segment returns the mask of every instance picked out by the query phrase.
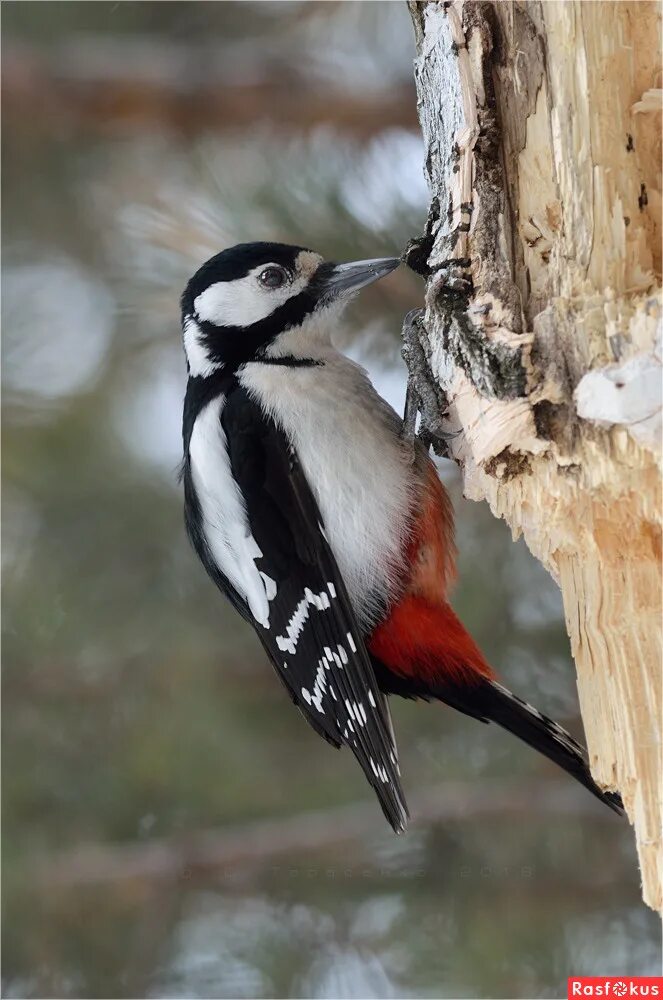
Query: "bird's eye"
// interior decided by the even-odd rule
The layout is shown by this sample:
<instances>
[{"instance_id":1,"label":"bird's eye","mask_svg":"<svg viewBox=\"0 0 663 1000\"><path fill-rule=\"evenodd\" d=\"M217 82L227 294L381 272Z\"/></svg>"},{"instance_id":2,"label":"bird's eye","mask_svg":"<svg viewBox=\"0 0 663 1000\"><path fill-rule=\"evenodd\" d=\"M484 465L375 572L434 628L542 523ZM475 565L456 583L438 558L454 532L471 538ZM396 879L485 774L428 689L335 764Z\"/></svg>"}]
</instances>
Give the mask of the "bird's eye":
<instances>
[{"instance_id":1,"label":"bird's eye","mask_svg":"<svg viewBox=\"0 0 663 1000\"><path fill-rule=\"evenodd\" d=\"M287 275L284 269L275 266L271 266L264 269L259 276L259 281L265 288L274 289L279 288L287 281Z\"/></svg>"}]
</instances>

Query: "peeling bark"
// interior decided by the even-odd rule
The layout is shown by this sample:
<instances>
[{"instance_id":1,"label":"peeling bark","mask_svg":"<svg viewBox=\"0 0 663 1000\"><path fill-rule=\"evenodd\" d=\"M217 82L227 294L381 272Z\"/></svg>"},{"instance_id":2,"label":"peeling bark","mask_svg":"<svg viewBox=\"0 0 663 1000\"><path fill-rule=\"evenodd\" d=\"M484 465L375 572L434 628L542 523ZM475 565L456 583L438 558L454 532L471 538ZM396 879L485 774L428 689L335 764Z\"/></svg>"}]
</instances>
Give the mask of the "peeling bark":
<instances>
[{"instance_id":1,"label":"peeling bark","mask_svg":"<svg viewBox=\"0 0 663 1000\"><path fill-rule=\"evenodd\" d=\"M646 903L661 910L661 396L661 146L660 5L650 2L431 2L409 4L417 43L415 75L432 200L426 234L407 249L406 261L427 279L425 316L414 326L425 364L411 364L412 388L421 405L424 435L461 466L466 497L487 501L554 576L561 587L593 772L600 785L621 791L636 836Z\"/></svg>"}]
</instances>

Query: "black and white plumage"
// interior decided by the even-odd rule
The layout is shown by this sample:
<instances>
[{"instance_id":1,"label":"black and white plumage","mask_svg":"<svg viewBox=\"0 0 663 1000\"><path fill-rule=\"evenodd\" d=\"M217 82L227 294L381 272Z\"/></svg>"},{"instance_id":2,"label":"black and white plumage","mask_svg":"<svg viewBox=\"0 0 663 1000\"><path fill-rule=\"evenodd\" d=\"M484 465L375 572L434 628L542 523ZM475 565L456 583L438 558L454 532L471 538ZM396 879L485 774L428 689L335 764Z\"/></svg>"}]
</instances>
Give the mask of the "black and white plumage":
<instances>
[{"instance_id":1,"label":"black and white plumage","mask_svg":"<svg viewBox=\"0 0 663 1000\"><path fill-rule=\"evenodd\" d=\"M585 752L564 729L497 683L493 671L448 603L448 586L454 575L453 519L448 497L422 444L404 441L401 420L375 391L363 370L335 349L330 339L340 310L355 291L392 270L399 262L393 258L335 265L304 248L252 242L213 256L191 279L182 297L182 328L189 376L183 418L185 516L189 536L209 575L256 632L280 678L312 727L335 746L347 745L356 756L395 831L403 830L407 818L386 694L439 700L473 718L498 723L560 766L616 812L622 810L620 797L595 785Z\"/></svg>"},{"instance_id":2,"label":"black and white plumage","mask_svg":"<svg viewBox=\"0 0 663 1000\"><path fill-rule=\"evenodd\" d=\"M183 427L185 512L190 539L209 574L255 631L291 696L315 730L337 747L345 744L353 750L394 829L403 830L407 816L387 704L376 683L364 639L325 530L324 520L300 463L294 441L280 425L256 383L306 378L306 370L320 366L320 359L279 352L277 340L290 323L300 328L308 314L336 307L335 296L343 292L351 280L347 268L332 269L308 251L271 245L252 245L247 251L218 257L200 281L194 278L183 298L183 328L190 373L185 402ZM258 278L270 266L290 269L290 298L260 291ZM352 273L357 286L393 267L397 260L357 264ZM238 319L229 303L239 293L248 327L218 326L219 318ZM247 291L247 277L255 282L255 303ZM216 295L209 291L221 283Z\"/></svg>"}]
</instances>

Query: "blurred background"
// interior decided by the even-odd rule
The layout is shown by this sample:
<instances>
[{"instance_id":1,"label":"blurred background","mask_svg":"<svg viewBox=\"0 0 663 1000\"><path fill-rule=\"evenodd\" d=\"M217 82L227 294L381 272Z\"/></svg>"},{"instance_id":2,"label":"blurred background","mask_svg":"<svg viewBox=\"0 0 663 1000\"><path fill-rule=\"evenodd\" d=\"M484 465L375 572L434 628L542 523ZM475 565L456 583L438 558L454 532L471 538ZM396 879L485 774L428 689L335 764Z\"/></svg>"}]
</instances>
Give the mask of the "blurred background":
<instances>
[{"instance_id":1,"label":"blurred background","mask_svg":"<svg viewBox=\"0 0 663 1000\"><path fill-rule=\"evenodd\" d=\"M3 450L4 456L3 995L7 997L551 997L564 995L567 974L656 974L660 960L657 920L641 903L631 830L559 771L505 734L434 705L393 703L412 822L406 837L394 838L352 757L321 742L293 709L253 636L211 586L185 540L176 474L185 372L179 336L178 296L187 278L208 255L236 241L270 238L304 244L338 260L396 254L423 229L427 206L412 76L413 38L404 2L3 3ZM509 685L581 735L573 670L557 588L486 507L463 502L455 466L440 464L456 505L461 558L455 606ZM403 269L363 294L348 317L340 345L368 368L380 391L400 409L406 388L398 337L403 312L422 302L421 281Z\"/></svg>"}]
</instances>

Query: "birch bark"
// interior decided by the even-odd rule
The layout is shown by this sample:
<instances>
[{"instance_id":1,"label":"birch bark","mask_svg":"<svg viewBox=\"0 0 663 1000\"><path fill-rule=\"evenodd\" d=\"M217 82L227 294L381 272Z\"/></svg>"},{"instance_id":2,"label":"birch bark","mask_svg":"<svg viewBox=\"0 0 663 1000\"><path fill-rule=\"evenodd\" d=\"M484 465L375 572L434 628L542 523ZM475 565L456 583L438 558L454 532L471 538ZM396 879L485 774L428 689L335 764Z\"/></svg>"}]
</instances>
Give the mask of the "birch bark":
<instances>
[{"instance_id":1,"label":"birch bark","mask_svg":"<svg viewBox=\"0 0 663 1000\"><path fill-rule=\"evenodd\" d=\"M561 587L594 778L603 786L621 791L636 836L645 902L661 910L661 361L661 7L657 2L441 2L409 3L417 44L415 74L431 201L426 235L409 247L408 262L427 279L426 311L417 333L426 364L411 367L412 383L422 401L424 431L460 464L467 497L488 502L555 577ZM462 432L444 443L439 429Z\"/></svg>"}]
</instances>

